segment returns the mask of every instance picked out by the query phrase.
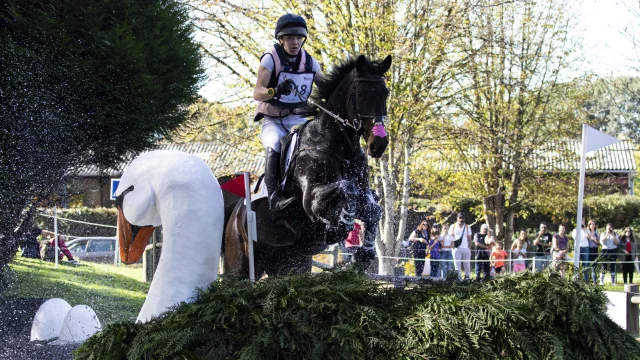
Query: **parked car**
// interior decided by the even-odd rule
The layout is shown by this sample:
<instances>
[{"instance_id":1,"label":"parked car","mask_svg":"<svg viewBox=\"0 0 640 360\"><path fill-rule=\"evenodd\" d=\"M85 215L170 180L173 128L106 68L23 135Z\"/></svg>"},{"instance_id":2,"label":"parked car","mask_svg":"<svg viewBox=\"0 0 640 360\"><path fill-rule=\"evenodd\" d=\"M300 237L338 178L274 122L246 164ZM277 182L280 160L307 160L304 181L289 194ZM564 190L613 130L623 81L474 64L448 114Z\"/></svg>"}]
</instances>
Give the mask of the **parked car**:
<instances>
[{"instance_id":1,"label":"parked car","mask_svg":"<svg viewBox=\"0 0 640 360\"><path fill-rule=\"evenodd\" d=\"M102 263L114 263L114 254L116 243L116 237L82 237L71 240L67 244L75 259L86 261Z\"/></svg>"}]
</instances>

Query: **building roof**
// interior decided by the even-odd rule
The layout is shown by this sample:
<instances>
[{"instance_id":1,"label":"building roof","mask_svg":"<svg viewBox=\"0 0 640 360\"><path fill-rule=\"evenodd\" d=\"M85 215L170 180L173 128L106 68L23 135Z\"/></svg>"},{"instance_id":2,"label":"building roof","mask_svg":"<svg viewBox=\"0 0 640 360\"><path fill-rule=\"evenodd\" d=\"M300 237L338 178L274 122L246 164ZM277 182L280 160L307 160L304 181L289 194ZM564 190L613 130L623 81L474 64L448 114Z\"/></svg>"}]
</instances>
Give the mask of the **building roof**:
<instances>
[{"instance_id":1,"label":"building roof","mask_svg":"<svg viewBox=\"0 0 640 360\"><path fill-rule=\"evenodd\" d=\"M176 150L185 152L199 157L205 161L215 175L218 177L226 175L230 175L236 172L247 171L253 174L260 174L264 171L265 157L262 151L256 151L251 148L250 144L239 145L235 144L229 144L222 141L215 140L210 142L174 143L160 143L156 148L148 151L157 150ZM104 176L117 177L121 175L125 167L133 160L134 156L129 156L126 161L121 162L112 168L101 169L94 165L85 165L71 171L73 175L81 177L89 177Z\"/></svg>"},{"instance_id":2,"label":"building roof","mask_svg":"<svg viewBox=\"0 0 640 360\"><path fill-rule=\"evenodd\" d=\"M632 141L628 140L624 140L612 145L587 153L586 160L586 172L636 172L636 163L634 155L635 147ZM548 171L580 171L581 140L568 140L566 141L550 142L547 149L543 149L532 158L533 166L538 166ZM571 154L571 156L558 156L563 153Z\"/></svg>"},{"instance_id":3,"label":"building roof","mask_svg":"<svg viewBox=\"0 0 640 360\"><path fill-rule=\"evenodd\" d=\"M532 155L526 159L529 168L549 172L577 172L580 168L580 160L581 140L563 140L548 142L543 146L534 150ZM615 144L587 153L586 164L586 171L592 173L635 173L637 168L634 154L635 146L631 140L624 140ZM477 167L477 164L469 164L469 162L453 162L449 161L439 154L433 152L418 155L417 162L421 164L431 164L438 170L462 171ZM467 153L471 159L477 156L477 149L472 149Z\"/></svg>"},{"instance_id":4,"label":"building roof","mask_svg":"<svg viewBox=\"0 0 640 360\"><path fill-rule=\"evenodd\" d=\"M263 174L264 170L265 157L263 152L252 149L251 144L231 144L218 140L208 142L180 143L159 143L156 149L171 150L177 150L196 155L204 160L216 176L230 175L236 172L247 171L255 175ZM580 140L565 140L561 141L549 142L541 149L534 151L534 155L528 159L532 167L542 171L561 171L566 172L579 171L580 157ZM636 163L634 155L635 146L631 141L625 140L587 154L587 172L596 173L636 173ZM86 177L104 176L119 177L133 158L133 155L113 168L101 169L94 165L83 166L72 172L75 176ZM432 163L439 170L462 170L467 166L461 163L453 164L444 160L442 156L434 153L420 155L417 160L418 164Z\"/></svg>"}]
</instances>

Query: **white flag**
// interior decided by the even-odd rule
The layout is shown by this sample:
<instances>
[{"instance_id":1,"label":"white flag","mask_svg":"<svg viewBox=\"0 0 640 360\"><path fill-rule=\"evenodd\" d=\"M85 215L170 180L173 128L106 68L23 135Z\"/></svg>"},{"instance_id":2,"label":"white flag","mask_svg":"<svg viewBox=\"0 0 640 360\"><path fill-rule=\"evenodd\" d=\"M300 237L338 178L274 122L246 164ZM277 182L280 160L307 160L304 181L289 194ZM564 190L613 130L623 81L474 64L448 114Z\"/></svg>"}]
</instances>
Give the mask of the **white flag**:
<instances>
[{"instance_id":1,"label":"white flag","mask_svg":"<svg viewBox=\"0 0 640 360\"><path fill-rule=\"evenodd\" d=\"M617 138L604 133L589 126L585 126L586 131L585 152L589 152L620 142Z\"/></svg>"}]
</instances>

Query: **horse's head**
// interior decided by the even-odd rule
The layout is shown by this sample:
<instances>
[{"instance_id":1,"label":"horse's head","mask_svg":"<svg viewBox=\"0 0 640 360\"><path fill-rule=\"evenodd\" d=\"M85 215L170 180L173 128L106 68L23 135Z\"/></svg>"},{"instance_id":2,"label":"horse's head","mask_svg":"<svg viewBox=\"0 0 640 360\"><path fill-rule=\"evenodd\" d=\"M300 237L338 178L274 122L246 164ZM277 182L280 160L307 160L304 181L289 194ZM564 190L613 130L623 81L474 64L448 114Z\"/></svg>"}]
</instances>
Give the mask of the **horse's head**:
<instances>
[{"instance_id":1,"label":"horse's head","mask_svg":"<svg viewBox=\"0 0 640 360\"><path fill-rule=\"evenodd\" d=\"M385 83L384 74L390 67L392 62L392 58L389 54L382 62L370 62L363 54L356 59L355 76L353 80L351 92L348 101L353 102L353 106L347 107L347 114L350 119L359 119L361 122L361 132L367 142L367 151L370 157L378 158L382 156L389 142L387 136L384 122L387 117L387 100L389 93Z\"/></svg>"}]
</instances>

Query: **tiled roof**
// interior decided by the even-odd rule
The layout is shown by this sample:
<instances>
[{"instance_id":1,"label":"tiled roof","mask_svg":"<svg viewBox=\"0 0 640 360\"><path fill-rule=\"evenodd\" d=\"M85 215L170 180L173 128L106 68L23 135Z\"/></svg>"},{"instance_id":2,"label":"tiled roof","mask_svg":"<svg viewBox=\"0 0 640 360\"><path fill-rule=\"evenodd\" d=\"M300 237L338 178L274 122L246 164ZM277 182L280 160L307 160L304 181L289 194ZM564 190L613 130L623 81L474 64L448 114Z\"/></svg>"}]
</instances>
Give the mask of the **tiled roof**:
<instances>
[{"instance_id":1,"label":"tiled roof","mask_svg":"<svg viewBox=\"0 0 640 360\"><path fill-rule=\"evenodd\" d=\"M543 171L558 171L567 172L580 171L580 158L581 140L564 140L562 141L548 142L544 146L534 150L532 155L526 159L528 167ZM625 140L586 154L586 171L591 173L604 172L614 172L635 173L637 168L634 155L635 147L631 140ZM424 165L428 164L439 170L447 170L460 171L470 166L468 162L450 162L434 151L417 155L416 163ZM468 154L471 159L477 156L477 149L470 149ZM478 164L472 164L471 168L476 168ZM509 162L508 155L506 155L507 162Z\"/></svg>"},{"instance_id":2,"label":"tiled roof","mask_svg":"<svg viewBox=\"0 0 640 360\"><path fill-rule=\"evenodd\" d=\"M228 144L221 141L215 140L211 142L175 143L161 143L153 150L176 150L186 152L197 156L203 159L212 170L215 175L219 177L225 175L229 175L241 171L248 171L255 175L262 174L264 170L265 157L263 151L255 151L249 144L243 145ZM101 169L94 165L87 165L71 171L73 175L82 177L103 176L117 177L121 175L125 167L132 161L134 157L130 156L127 161L121 163L112 168L105 169Z\"/></svg>"},{"instance_id":3,"label":"tiled roof","mask_svg":"<svg viewBox=\"0 0 640 360\"><path fill-rule=\"evenodd\" d=\"M635 147L631 140L625 140L586 154L586 172L635 172L637 168L634 155ZM556 170L571 171L579 171L580 167L581 140L568 140L560 142L551 142L547 147L542 149L531 158L534 166L538 166L546 170L552 171ZM559 156L563 154L571 154L568 156Z\"/></svg>"}]
</instances>

